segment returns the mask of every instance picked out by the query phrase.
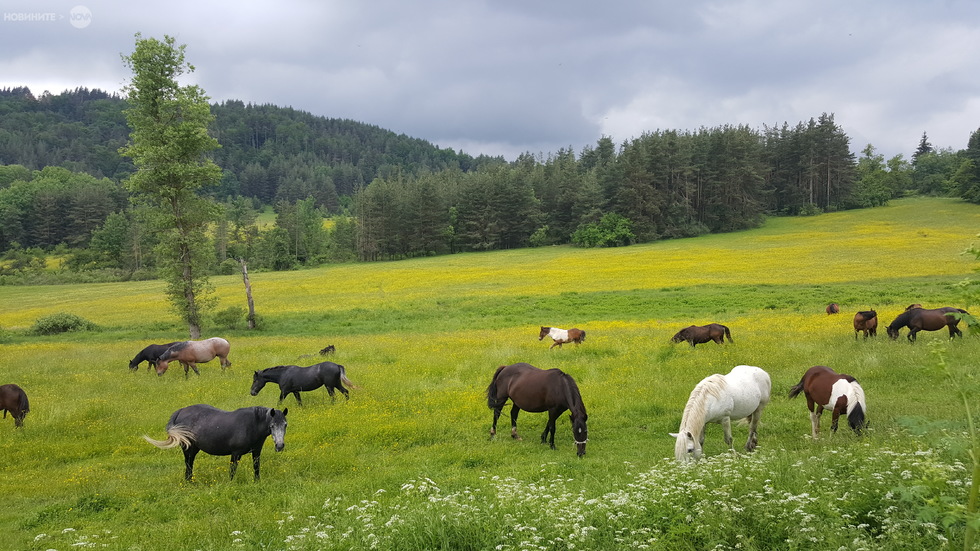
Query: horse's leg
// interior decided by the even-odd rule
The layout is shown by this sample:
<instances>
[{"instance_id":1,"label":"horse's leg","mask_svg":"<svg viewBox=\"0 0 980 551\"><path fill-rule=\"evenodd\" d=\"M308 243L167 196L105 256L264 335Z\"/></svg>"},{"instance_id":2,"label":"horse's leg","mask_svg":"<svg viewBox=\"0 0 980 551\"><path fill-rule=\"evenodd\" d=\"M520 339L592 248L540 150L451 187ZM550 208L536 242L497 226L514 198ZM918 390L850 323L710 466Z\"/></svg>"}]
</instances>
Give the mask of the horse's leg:
<instances>
[{"instance_id":1,"label":"horse's leg","mask_svg":"<svg viewBox=\"0 0 980 551\"><path fill-rule=\"evenodd\" d=\"M230 480L233 480L237 470L238 463L241 457L241 454L232 453L230 459Z\"/></svg>"},{"instance_id":2,"label":"horse's leg","mask_svg":"<svg viewBox=\"0 0 980 551\"><path fill-rule=\"evenodd\" d=\"M329 385L324 385L325 388L327 392L330 397L332 405L334 402L335 404L335 392L333 387Z\"/></svg>"},{"instance_id":3,"label":"horse's leg","mask_svg":"<svg viewBox=\"0 0 980 551\"><path fill-rule=\"evenodd\" d=\"M541 437L541 444L550 443L551 449L556 449L554 443L556 427L556 421L560 414L560 412L553 411L549 411L549 418ZM550 442L548 442L548 436L550 432Z\"/></svg>"},{"instance_id":4,"label":"horse's leg","mask_svg":"<svg viewBox=\"0 0 980 551\"><path fill-rule=\"evenodd\" d=\"M494 439L496 432L496 428L498 419L501 414L502 410L502 403L501 407L493 409L493 419L492 426L490 432L490 440Z\"/></svg>"},{"instance_id":5,"label":"horse's leg","mask_svg":"<svg viewBox=\"0 0 980 551\"><path fill-rule=\"evenodd\" d=\"M281 405L285 398L288 396L289 392L286 391L280 387L280 395L278 403L278 405Z\"/></svg>"},{"instance_id":6,"label":"horse's leg","mask_svg":"<svg viewBox=\"0 0 980 551\"><path fill-rule=\"evenodd\" d=\"M292 393L295 397L298 403L298 405L302 406L303 404L301 399L300 392L297 390L292 392Z\"/></svg>"},{"instance_id":7,"label":"horse's leg","mask_svg":"<svg viewBox=\"0 0 980 551\"><path fill-rule=\"evenodd\" d=\"M721 423L724 433L724 439L725 443L729 446L732 451L734 451L733 445L733 439L731 431L731 418L727 416L721 419Z\"/></svg>"},{"instance_id":8,"label":"horse's leg","mask_svg":"<svg viewBox=\"0 0 980 551\"><path fill-rule=\"evenodd\" d=\"M839 418L841 411L840 409L835 407L832 413L832 420L831 427L832 435L837 432Z\"/></svg>"},{"instance_id":9,"label":"horse's leg","mask_svg":"<svg viewBox=\"0 0 980 551\"><path fill-rule=\"evenodd\" d=\"M522 440L522 438L518 436L517 429L517 419L520 409L516 404L512 406L511 414L512 428L511 434L514 439L518 440Z\"/></svg>"},{"instance_id":10,"label":"horse's leg","mask_svg":"<svg viewBox=\"0 0 980 551\"><path fill-rule=\"evenodd\" d=\"M195 362L192 362L189 364L191 369L199 376L200 376L200 373L197 367Z\"/></svg>"},{"instance_id":11,"label":"horse's leg","mask_svg":"<svg viewBox=\"0 0 980 551\"><path fill-rule=\"evenodd\" d=\"M916 334L918 331L918 329L910 328L910 332L907 336L908 340L913 343L916 341Z\"/></svg>"},{"instance_id":12,"label":"horse's leg","mask_svg":"<svg viewBox=\"0 0 980 551\"><path fill-rule=\"evenodd\" d=\"M952 339L956 336L961 336L962 338L962 333L955 324L949 324L948 326L950 337L948 338Z\"/></svg>"},{"instance_id":13,"label":"horse's leg","mask_svg":"<svg viewBox=\"0 0 980 551\"><path fill-rule=\"evenodd\" d=\"M812 438L817 440L819 432L819 425L820 417L823 411L823 407L819 405L814 406L816 407L811 407L811 414L810 412L811 424Z\"/></svg>"},{"instance_id":14,"label":"horse's leg","mask_svg":"<svg viewBox=\"0 0 980 551\"><path fill-rule=\"evenodd\" d=\"M349 401L349 391L344 387L340 384L338 384L337 388L339 389L341 393L345 396L345 400Z\"/></svg>"},{"instance_id":15,"label":"horse's leg","mask_svg":"<svg viewBox=\"0 0 980 551\"><path fill-rule=\"evenodd\" d=\"M192 445L185 449L184 448L185 468L185 480L190 481L192 480L193 472L193 466L195 458L199 450L196 446Z\"/></svg>"},{"instance_id":16,"label":"horse's leg","mask_svg":"<svg viewBox=\"0 0 980 551\"><path fill-rule=\"evenodd\" d=\"M253 466L254 474L254 479L257 483L260 479L260 460L261 448L252 451Z\"/></svg>"},{"instance_id":17,"label":"horse's leg","mask_svg":"<svg viewBox=\"0 0 980 551\"><path fill-rule=\"evenodd\" d=\"M748 418L749 424L749 436L745 447L746 451L751 452L757 447L758 441L757 430L758 424L761 418L763 408L761 406Z\"/></svg>"}]
</instances>

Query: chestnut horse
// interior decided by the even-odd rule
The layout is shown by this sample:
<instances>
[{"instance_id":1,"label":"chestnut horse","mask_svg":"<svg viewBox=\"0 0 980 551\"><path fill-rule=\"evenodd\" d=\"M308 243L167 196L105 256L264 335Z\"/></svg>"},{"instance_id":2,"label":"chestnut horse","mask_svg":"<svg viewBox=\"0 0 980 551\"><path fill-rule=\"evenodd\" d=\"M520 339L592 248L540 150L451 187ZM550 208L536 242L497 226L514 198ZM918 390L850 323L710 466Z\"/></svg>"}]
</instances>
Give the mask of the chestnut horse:
<instances>
[{"instance_id":1,"label":"chestnut horse","mask_svg":"<svg viewBox=\"0 0 980 551\"><path fill-rule=\"evenodd\" d=\"M898 339L901 328L908 327L910 331L907 337L910 342L915 342L917 333L923 330L934 331L947 327L950 339L956 336L962 336L962 332L957 327L960 320L956 314L969 314L966 310L953 307L946 307L934 309L928 309L911 307L897 316L893 322L887 327L888 336L893 340Z\"/></svg>"},{"instance_id":2,"label":"chestnut horse","mask_svg":"<svg viewBox=\"0 0 980 551\"><path fill-rule=\"evenodd\" d=\"M0 386L0 408L3 412L4 419L9 411L14 419L15 427L22 427L24 419L30 410L29 402L26 394L17 384L5 384Z\"/></svg>"},{"instance_id":3,"label":"chestnut horse","mask_svg":"<svg viewBox=\"0 0 980 551\"><path fill-rule=\"evenodd\" d=\"M539 341L548 336L552 338L554 342L549 350L557 345L560 349L562 344L572 342L579 344L585 341L586 333L584 330L573 328L566 330L559 328L540 326Z\"/></svg>"},{"instance_id":4,"label":"chestnut horse","mask_svg":"<svg viewBox=\"0 0 980 551\"><path fill-rule=\"evenodd\" d=\"M866 426L866 415L867 409L864 391L860 384L851 375L839 374L824 366L813 366L807 370L798 384L790 388L789 397L793 398L803 391L806 397L811 419L812 437L816 440L819 430L819 420L824 408L832 411L831 431L837 432L839 415L846 413L849 425L858 436Z\"/></svg>"},{"instance_id":5,"label":"chestnut horse","mask_svg":"<svg viewBox=\"0 0 980 551\"><path fill-rule=\"evenodd\" d=\"M556 420L566 411L570 411L573 436L577 449L577 456L585 456L588 437L587 421L588 416L578 388L572 377L558 369L542 370L526 363L517 363L512 365L500 366L495 372L487 391L488 407L493 410L493 421L490 433L491 440L495 437L497 421L507 400L511 400L512 438L519 440L516 425L518 415L521 409L531 412L548 412L549 418L541 438L542 444L546 443L550 434L550 448L555 449Z\"/></svg>"},{"instance_id":6,"label":"chestnut horse","mask_svg":"<svg viewBox=\"0 0 980 551\"><path fill-rule=\"evenodd\" d=\"M863 331L865 340L869 335L875 338L878 321L876 312L873 309L868 311L860 311L855 314L853 321L853 325L855 333L855 340L857 340L858 333Z\"/></svg>"},{"instance_id":7,"label":"chestnut horse","mask_svg":"<svg viewBox=\"0 0 980 551\"><path fill-rule=\"evenodd\" d=\"M839 313L840 309L839 310L839 305L836 303L830 303L826 308L826 312L828 315L835 314Z\"/></svg>"},{"instance_id":8,"label":"chestnut horse","mask_svg":"<svg viewBox=\"0 0 980 551\"><path fill-rule=\"evenodd\" d=\"M692 325L679 331L672 339L672 342L677 343L684 341L689 342L692 347L706 342L713 341L718 344L722 344L726 336L729 342L733 342L728 327L717 323L712 323L704 326L696 326Z\"/></svg>"},{"instance_id":9,"label":"chestnut horse","mask_svg":"<svg viewBox=\"0 0 980 551\"><path fill-rule=\"evenodd\" d=\"M166 372L171 361L179 361L185 371L185 379L188 375L188 369L192 369L196 374L201 375L196 366L197 363L206 363L218 356L222 369L229 367L232 363L227 359L230 349L230 345L226 339L215 337L201 341L186 341L176 343L159 356L155 363L157 375L162 375Z\"/></svg>"}]
</instances>

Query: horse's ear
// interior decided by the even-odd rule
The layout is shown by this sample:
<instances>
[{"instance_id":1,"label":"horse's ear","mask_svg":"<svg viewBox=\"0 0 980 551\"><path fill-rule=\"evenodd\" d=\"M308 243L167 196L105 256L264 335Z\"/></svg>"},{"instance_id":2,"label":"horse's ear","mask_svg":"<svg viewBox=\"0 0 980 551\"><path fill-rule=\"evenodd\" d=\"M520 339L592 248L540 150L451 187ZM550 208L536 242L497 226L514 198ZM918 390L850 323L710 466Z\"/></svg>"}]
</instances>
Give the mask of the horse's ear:
<instances>
[{"instance_id":1,"label":"horse's ear","mask_svg":"<svg viewBox=\"0 0 980 551\"><path fill-rule=\"evenodd\" d=\"M283 417L287 417L286 416L288 412L288 408L284 408L282 411Z\"/></svg>"},{"instance_id":2,"label":"horse's ear","mask_svg":"<svg viewBox=\"0 0 980 551\"><path fill-rule=\"evenodd\" d=\"M678 433L668 433L670 437L677 438L681 435Z\"/></svg>"}]
</instances>

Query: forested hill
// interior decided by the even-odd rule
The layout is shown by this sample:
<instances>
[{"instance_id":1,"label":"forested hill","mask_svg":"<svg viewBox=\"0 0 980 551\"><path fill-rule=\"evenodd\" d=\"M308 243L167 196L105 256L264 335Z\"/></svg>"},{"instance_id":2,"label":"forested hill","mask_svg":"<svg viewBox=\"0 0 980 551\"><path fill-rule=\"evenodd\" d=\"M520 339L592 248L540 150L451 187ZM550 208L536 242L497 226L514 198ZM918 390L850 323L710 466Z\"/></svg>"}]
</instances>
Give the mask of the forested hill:
<instances>
[{"instance_id":1,"label":"forested hill","mask_svg":"<svg viewBox=\"0 0 980 551\"><path fill-rule=\"evenodd\" d=\"M464 153L438 147L426 141L355 121L322 117L293 109L268 105L254 105L235 100L211 105L216 119L211 128L222 147L214 153L215 162L226 172L221 189L214 191L217 196L252 196L268 204L278 199L293 200L313 195L329 206L333 201L327 196L351 195L357 186L392 173L416 174L421 170L437 171L455 167L467 172L482 164L503 162L502 158L472 157ZM127 104L123 98L103 91L80 88L55 95L46 93L36 98L28 88L0 89L0 165L19 164L35 171L47 166L63 166L76 171L121 182L133 169L132 161L119 155L118 150L126 142L129 132L123 111Z\"/></svg>"}]
</instances>

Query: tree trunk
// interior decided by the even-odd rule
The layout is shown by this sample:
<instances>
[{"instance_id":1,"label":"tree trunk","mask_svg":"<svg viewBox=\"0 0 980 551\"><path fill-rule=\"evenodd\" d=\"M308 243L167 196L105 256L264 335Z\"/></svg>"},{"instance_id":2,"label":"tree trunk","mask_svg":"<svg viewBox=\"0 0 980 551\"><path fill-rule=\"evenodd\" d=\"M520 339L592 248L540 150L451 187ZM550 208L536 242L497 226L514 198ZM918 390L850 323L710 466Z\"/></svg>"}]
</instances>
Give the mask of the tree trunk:
<instances>
[{"instance_id":1,"label":"tree trunk","mask_svg":"<svg viewBox=\"0 0 980 551\"><path fill-rule=\"evenodd\" d=\"M249 329L255 329L256 326L254 304L251 289L250 282L247 271L247 265L243 258L238 260L241 267L246 293L248 309L247 322Z\"/></svg>"}]
</instances>

